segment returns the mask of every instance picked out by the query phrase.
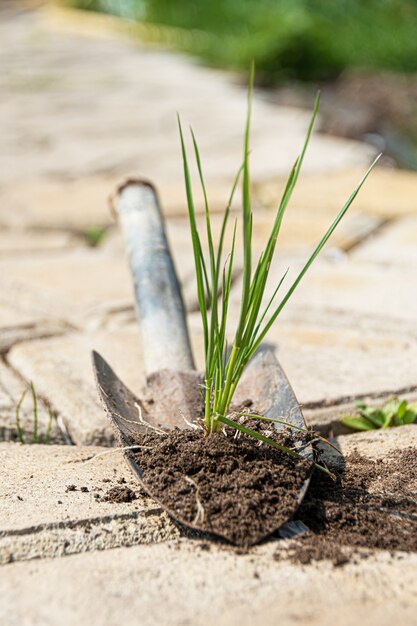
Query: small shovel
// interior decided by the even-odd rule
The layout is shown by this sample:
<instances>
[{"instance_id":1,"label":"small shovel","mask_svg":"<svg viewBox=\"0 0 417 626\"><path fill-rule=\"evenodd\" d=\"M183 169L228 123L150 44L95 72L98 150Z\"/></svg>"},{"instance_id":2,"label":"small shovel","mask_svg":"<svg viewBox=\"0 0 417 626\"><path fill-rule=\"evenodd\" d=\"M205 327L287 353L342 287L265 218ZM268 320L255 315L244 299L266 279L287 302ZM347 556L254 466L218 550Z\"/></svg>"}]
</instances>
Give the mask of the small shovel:
<instances>
[{"instance_id":1,"label":"small shovel","mask_svg":"<svg viewBox=\"0 0 417 626\"><path fill-rule=\"evenodd\" d=\"M150 183L138 180L129 180L117 190L115 206L128 254L134 285L136 309L140 329L145 370L147 377L147 387L137 396L126 387L103 358L97 352L93 352L93 366L100 398L115 430L118 440L123 447L130 447L135 434L147 432L149 425L167 428L185 428L201 414L202 400L198 385L203 382L203 375L196 371L190 345L182 296L165 234L164 222L155 190ZM299 428L306 428L300 407L288 380L274 353L269 349L260 349L249 364L237 388L234 400L238 403L250 398L259 413L267 417L283 420ZM141 469L130 450L124 450L124 456L144 489L157 500L144 480ZM170 515L179 522L191 528L212 533L204 523L190 523L178 517L178 513L168 509L161 503ZM307 490L310 479L306 478L294 501L293 514L297 510ZM299 448L300 455L313 464L313 453L311 445ZM291 533L291 523L280 527L286 537ZM257 542L268 536L270 532L258 535ZM284 427L274 422L275 427L279 429ZM222 537L231 540L226 534Z\"/></svg>"}]
</instances>

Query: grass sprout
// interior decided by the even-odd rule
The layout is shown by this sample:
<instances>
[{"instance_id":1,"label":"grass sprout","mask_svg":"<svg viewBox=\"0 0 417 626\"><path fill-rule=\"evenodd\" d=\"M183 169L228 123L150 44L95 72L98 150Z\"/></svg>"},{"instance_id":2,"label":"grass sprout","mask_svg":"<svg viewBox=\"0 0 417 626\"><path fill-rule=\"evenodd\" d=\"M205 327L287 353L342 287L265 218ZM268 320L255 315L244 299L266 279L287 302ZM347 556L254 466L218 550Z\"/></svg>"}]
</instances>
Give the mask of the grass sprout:
<instances>
[{"instance_id":1,"label":"grass sprout","mask_svg":"<svg viewBox=\"0 0 417 626\"><path fill-rule=\"evenodd\" d=\"M297 452L281 445L269 438L229 418L229 410L236 388L247 365L273 325L310 267L344 216L379 157L373 162L323 236L293 282L284 290L286 271L273 288L273 294L265 306L264 299L270 271L283 219L299 176L311 136L319 105L319 93L316 98L311 119L301 151L293 166L277 209L269 237L259 258L253 264L252 241L253 217L251 204L249 155L254 73L254 67L252 63L249 81L246 119L243 150L243 163L237 172L229 200L224 213L218 242L213 241L209 203L197 141L192 129L191 135L195 159L204 200L205 234L208 250L203 252L202 235L198 228L187 152L181 121L178 119L190 229L193 249L198 298L204 338L205 364L205 383L203 388L205 411L205 429L208 434L220 430L224 424L282 450L294 457L300 456ZM225 238L233 198L240 179L242 183L242 200L241 217L243 232L243 258L242 289L238 322L230 351L227 340L227 325L236 242L237 221L233 225L227 259L223 261Z\"/></svg>"},{"instance_id":2,"label":"grass sprout","mask_svg":"<svg viewBox=\"0 0 417 626\"><path fill-rule=\"evenodd\" d=\"M272 418L265 416L257 414L249 413L243 413L239 412L234 415L241 416L256 419L262 421L267 421L272 423L276 423L284 426L290 429L294 429L298 431L303 432L310 436L312 440L320 441L333 448L337 452L341 454L340 450L333 444L329 440L322 436L319 432L303 427L298 426L282 419Z\"/></svg>"},{"instance_id":3,"label":"grass sprout","mask_svg":"<svg viewBox=\"0 0 417 626\"><path fill-rule=\"evenodd\" d=\"M27 392L27 390L24 390L22 394L16 407L16 428L18 436L19 442L23 444L24 442L24 436L20 421L20 412L21 406L23 402Z\"/></svg>"},{"instance_id":4,"label":"grass sprout","mask_svg":"<svg viewBox=\"0 0 417 626\"><path fill-rule=\"evenodd\" d=\"M92 225L86 228L82 232L83 236L87 242L91 247L95 247L99 246L103 239L106 232L106 228L104 227Z\"/></svg>"},{"instance_id":5,"label":"grass sprout","mask_svg":"<svg viewBox=\"0 0 417 626\"><path fill-rule=\"evenodd\" d=\"M33 382L31 382L30 387L33 405L33 423L32 444L37 444L39 443L48 444L52 427L53 417L52 409L48 406L48 411L49 417L46 430L42 440L40 440L38 432L38 403L37 396ZM26 443L23 430L21 425L20 416L21 407L28 390L26 388L21 395L17 405L15 414L16 418L16 429L19 442L22 444Z\"/></svg>"},{"instance_id":6,"label":"grass sprout","mask_svg":"<svg viewBox=\"0 0 417 626\"><path fill-rule=\"evenodd\" d=\"M359 412L355 415L344 415L340 420L342 424L354 430L365 431L369 430L382 429L415 423L417 419L417 402L409 403L405 400L400 401L397 397L393 397L381 407L370 406L363 402L357 402L356 407Z\"/></svg>"}]
</instances>

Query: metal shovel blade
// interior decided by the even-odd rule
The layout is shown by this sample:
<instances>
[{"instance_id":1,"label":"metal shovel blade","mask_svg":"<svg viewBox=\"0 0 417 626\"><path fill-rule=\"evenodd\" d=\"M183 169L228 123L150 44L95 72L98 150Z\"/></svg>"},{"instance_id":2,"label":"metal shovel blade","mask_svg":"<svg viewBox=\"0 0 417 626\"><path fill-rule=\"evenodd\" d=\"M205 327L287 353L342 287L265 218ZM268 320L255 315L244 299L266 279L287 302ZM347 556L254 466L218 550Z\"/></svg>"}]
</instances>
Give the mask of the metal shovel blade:
<instances>
[{"instance_id":1,"label":"metal shovel blade","mask_svg":"<svg viewBox=\"0 0 417 626\"><path fill-rule=\"evenodd\" d=\"M105 360L97 352L93 352L93 367L100 398L114 428L120 445L126 449L134 444L136 435L146 432L147 424L167 428L184 428L202 412L202 400L199 388L203 376L194 367L181 292L165 233L164 224L155 189L147 182L131 180L119 188L116 203L116 209L128 254L133 280L137 314L141 335L147 381L147 387L137 396L125 386ZM236 390L235 398L236 404L251 399L256 410L267 417L283 420L299 428L304 428L305 424L298 402L281 366L272 351L263 349L256 354L248 366ZM172 517L186 526L213 534L205 524L191 523L178 517L178 513L168 509L151 491L136 460L134 450L124 450L124 456L142 486ZM293 513L295 513L310 483L307 477L294 500ZM299 453L313 465L313 450L310 445L300 448ZM270 534L260 530L258 541ZM278 430L284 426L273 424ZM231 538L218 534L227 540Z\"/></svg>"},{"instance_id":2,"label":"metal shovel blade","mask_svg":"<svg viewBox=\"0 0 417 626\"><path fill-rule=\"evenodd\" d=\"M241 384L236 393L242 399L250 397L254 404L265 416L281 419L298 427L305 427L304 419L293 391L275 355L270 351L262 351L257 354L249 365ZM147 432L149 426L160 426L161 422L155 418L155 412L146 409L147 404L130 391L117 376L105 360L98 353L94 351L93 360L97 386L102 403L115 431L118 442L122 447L129 448L134 445L136 435ZM136 459L134 449L125 449L123 454L131 469L145 491L164 508L171 517L185 526L214 535L207 523L191 523L179 516L177 511L170 509L154 494L144 478L141 468ZM169 426L165 422L165 427L187 428L185 421L177 417L179 407L171 404L170 411L172 422ZM310 476L303 483L294 500L293 514L295 514L309 486ZM191 387L196 387L199 381L197 377L186 376L181 383L187 388L187 397ZM313 461L313 453L311 445L300 448L299 452L307 461ZM260 530L255 542L259 542L272 533ZM172 372L161 372L161 380L166 376L170 381ZM226 532L222 533L214 533L222 538L231 541ZM278 424L273 425L279 430L284 427Z\"/></svg>"}]
</instances>

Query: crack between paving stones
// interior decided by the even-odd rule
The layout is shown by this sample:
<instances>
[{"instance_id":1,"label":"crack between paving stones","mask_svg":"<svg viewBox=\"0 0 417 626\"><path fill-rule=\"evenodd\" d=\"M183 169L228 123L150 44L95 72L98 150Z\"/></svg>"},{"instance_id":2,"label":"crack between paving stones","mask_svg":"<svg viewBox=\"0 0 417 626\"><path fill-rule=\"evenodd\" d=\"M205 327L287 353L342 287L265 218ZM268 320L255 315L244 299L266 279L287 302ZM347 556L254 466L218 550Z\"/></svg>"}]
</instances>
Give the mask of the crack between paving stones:
<instances>
[{"instance_id":1,"label":"crack between paving stones","mask_svg":"<svg viewBox=\"0 0 417 626\"><path fill-rule=\"evenodd\" d=\"M140 517L148 518L163 513L162 507L154 507L154 508L137 511L130 513L111 515L101 516L73 521L69 520L70 521L53 522L45 524L41 524L21 529L11 530L5 530L0 532L0 539L11 537L24 536L54 530L75 530L93 525L108 523L114 521L121 521L134 520Z\"/></svg>"},{"instance_id":2,"label":"crack between paving stones","mask_svg":"<svg viewBox=\"0 0 417 626\"><path fill-rule=\"evenodd\" d=\"M65 422L60 413L48 399L43 394L39 394L36 390L36 397L45 405L51 409L58 427L64 439L66 445L73 446L75 445L70 435ZM7 353L3 354L0 354L0 359L3 363L22 383L26 388L30 388L30 383L9 361L7 357ZM11 402L15 400L8 394Z\"/></svg>"},{"instance_id":3,"label":"crack between paving stones","mask_svg":"<svg viewBox=\"0 0 417 626\"><path fill-rule=\"evenodd\" d=\"M368 399L379 399L391 396L397 396L417 392L417 385L390 390L386 390L379 392L358 394L354 395L341 396L330 401L328 400L323 400L304 403L300 405L302 409L308 409L312 410L319 409L330 409L345 404L351 403L357 400Z\"/></svg>"},{"instance_id":4,"label":"crack between paving stones","mask_svg":"<svg viewBox=\"0 0 417 626\"><path fill-rule=\"evenodd\" d=\"M349 254L353 251L359 248L371 238L378 234L382 231L388 226L399 221L402 218L388 217L381 221L381 222L368 232L358 239L350 244L344 247L344 253Z\"/></svg>"},{"instance_id":5,"label":"crack between paving stones","mask_svg":"<svg viewBox=\"0 0 417 626\"><path fill-rule=\"evenodd\" d=\"M69 326L66 322L62 322L69 327L61 331L49 332L46 330L33 336L25 336L21 338L15 338L10 345L4 348L0 348L0 356L6 356L11 349L18 344L39 340L60 337L72 332L76 332L77 328ZM2 332L4 330L8 332L18 331L32 330L36 331L38 327L35 323L34 325L26 325L2 328Z\"/></svg>"},{"instance_id":6,"label":"crack between paving stones","mask_svg":"<svg viewBox=\"0 0 417 626\"><path fill-rule=\"evenodd\" d=\"M198 301L195 297L194 300L190 303L186 309L187 314L191 314L193 313L200 312L200 309ZM241 268L237 268L232 272L231 283L231 289L242 275L243 271ZM221 289L219 286L218 296L218 300L220 303L221 295ZM206 305L206 309L209 310L209 304L207 301Z\"/></svg>"}]
</instances>

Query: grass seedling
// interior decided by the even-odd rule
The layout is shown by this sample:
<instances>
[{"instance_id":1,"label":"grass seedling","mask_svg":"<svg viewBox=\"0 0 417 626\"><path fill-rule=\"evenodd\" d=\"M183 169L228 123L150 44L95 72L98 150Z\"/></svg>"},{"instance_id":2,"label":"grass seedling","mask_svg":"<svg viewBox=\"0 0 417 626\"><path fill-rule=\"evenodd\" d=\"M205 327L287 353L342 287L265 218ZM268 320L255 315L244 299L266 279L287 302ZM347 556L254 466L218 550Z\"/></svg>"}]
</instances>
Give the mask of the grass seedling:
<instances>
[{"instance_id":1,"label":"grass seedling","mask_svg":"<svg viewBox=\"0 0 417 626\"><path fill-rule=\"evenodd\" d=\"M88 243L91 247L98 247L101 242L106 232L106 227L94 226L87 227L82 233L82 234Z\"/></svg>"},{"instance_id":2,"label":"grass seedling","mask_svg":"<svg viewBox=\"0 0 417 626\"><path fill-rule=\"evenodd\" d=\"M33 382L31 382L31 389L33 404L33 420L34 424L33 429L33 443L38 443L38 417L37 402L37 398Z\"/></svg>"},{"instance_id":3,"label":"grass seedling","mask_svg":"<svg viewBox=\"0 0 417 626\"><path fill-rule=\"evenodd\" d=\"M36 392L33 384L31 381L30 387L32 396L33 408L33 431L31 443L35 444L39 443L48 444L52 427L53 415L51 408L48 407L49 418L46 431L42 441L39 440L38 431L38 404ZM23 392L16 407L16 429L19 442L23 444L25 443L24 435L20 419L20 413L22 404L27 392L27 388Z\"/></svg>"},{"instance_id":4,"label":"grass seedling","mask_svg":"<svg viewBox=\"0 0 417 626\"><path fill-rule=\"evenodd\" d=\"M16 407L16 428L18 436L19 442L23 444L24 443L24 439L23 430L21 426L20 419L20 409L27 392L27 390L25 390L22 394Z\"/></svg>"},{"instance_id":5,"label":"grass seedling","mask_svg":"<svg viewBox=\"0 0 417 626\"><path fill-rule=\"evenodd\" d=\"M368 405L363 402L357 402L355 407L359 410L357 415L349 415L343 416L340 420L342 424L354 430L365 431L369 430L382 429L410 424L414 423L417 419L417 402L409 403L405 400L400 401L397 397L391 399L380 408Z\"/></svg>"},{"instance_id":6,"label":"grass seedling","mask_svg":"<svg viewBox=\"0 0 417 626\"><path fill-rule=\"evenodd\" d=\"M247 115L244 135L243 164L237 173L223 217L219 239L215 246L213 239L209 204L197 141L191 128L191 134L197 167L205 204L205 228L209 253L204 254L197 222L188 159L181 122L178 118L190 228L193 248L198 298L203 330L205 355L205 379L204 390L205 412L205 429L208 434L218 431L226 425L280 449L295 457L301 456L295 451L287 448L231 419L229 411L235 390L248 363L275 322L310 267L349 208L379 157L371 165L305 263L302 269L277 302L277 296L283 292L286 273L279 279L274 287L272 297L264 304L265 291L283 219L299 176L311 135L319 106L319 95L317 95L310 124L299 156L294 163L276 212L270 235L263 251L252 270L252 236L253 217L251 205L249 158L250 148L250 134L254 69L252 65L249 81ZM230 215L230 209L238 183L242 176L243 268L239 319L230 352L226 337L227 322L235 248L237 222L234 223L228 259L224 263L223 256L226 229Z\"/></svg>"}]
</instances>

